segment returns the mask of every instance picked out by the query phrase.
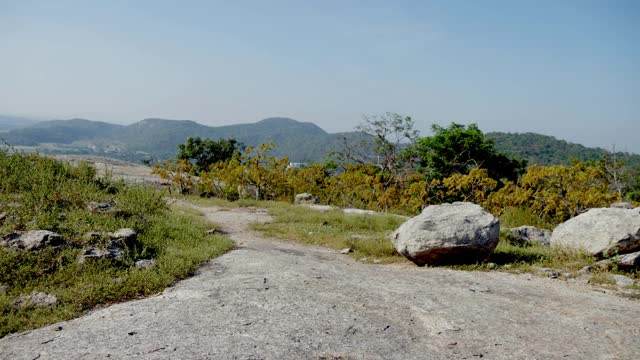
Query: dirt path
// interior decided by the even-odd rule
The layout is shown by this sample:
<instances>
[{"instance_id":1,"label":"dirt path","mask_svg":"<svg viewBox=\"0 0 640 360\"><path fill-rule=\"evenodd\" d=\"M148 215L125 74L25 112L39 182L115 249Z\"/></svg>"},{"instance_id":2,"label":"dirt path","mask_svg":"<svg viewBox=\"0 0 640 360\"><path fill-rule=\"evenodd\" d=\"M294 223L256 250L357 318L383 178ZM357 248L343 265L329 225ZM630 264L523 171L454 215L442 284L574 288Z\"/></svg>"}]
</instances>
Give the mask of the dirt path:
<instances>
[{"instance_id":1,"label":"dirt path","mask_svg":"<svg viewBox=\"0 0 640 360\"><path fill-rule=\"evenodd\" d=\"M100 309L78 319L0 339L0 359L115 359L130 358L153 359L524 359L640 359L640 302L597 292L589 288L539 277L492 272L468 272L400 266L363 265L330 250L265 239L246 228L250 222L270 220L264 209L227 209L201 208L211 220L221 225L238 245L237 249L205 265L196 276L181 282L157 296Z\"/></svg>"}]
</instances>

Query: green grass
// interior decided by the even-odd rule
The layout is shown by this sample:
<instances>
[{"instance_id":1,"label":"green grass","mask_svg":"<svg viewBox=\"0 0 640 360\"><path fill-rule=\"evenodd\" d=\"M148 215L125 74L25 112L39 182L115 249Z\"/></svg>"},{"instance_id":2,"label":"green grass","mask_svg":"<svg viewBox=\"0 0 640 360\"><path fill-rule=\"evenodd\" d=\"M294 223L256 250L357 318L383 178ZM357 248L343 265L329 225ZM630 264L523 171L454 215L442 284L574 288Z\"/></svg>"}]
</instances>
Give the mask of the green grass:
<instances>
[{"instance_id":1,"label":"green grass","mask_svg":"<svg viewBox=\"0 0 640 360\"><path fill-rule=\"evenodd\" d=\"M500 217L501 225L502 228L511 228L518 227L524 225L534 226L540 228L549 230L553 230L554 225L545 221L534 214L529 209L523 208L512 208L514 207L505 209L503 213Z\"/></svg>"},{"instance_id":2,"label":"green grass","mask_svg":"<svg viewBox=\"0 0 640 360\"><path fill-rule=\"evenodd\" d=\"M130 185L105 179L96 179L93 169L84 164L76 167L36 155L10 154L0 150L0 213L6 213L5 221L0 224L0 237L16 229L21 231L39 229L55 231L68 243L60 248L50 248L37 251L21 251L0 247L0 283L6 290L0 290L0 336L76 317L97 306L138 298L158 293L178 280L193 274L200 264L229 250L234 246L228 239L217 235L207 235L206 230L212 227L199 212L186 208L168 207L159 192L147 187ZM139 234L136 246L129 248L122 262L104 260L79 264L77 260L83 247L87 245L84 233L91 231L112 231L126 227L135 228ZM50 308L16 307L14 303L21 295L38 291L56 295L59 302ZM88 212L86 205L90 200L114 203L117 211L106 213ZM132 266L137 259L154 258L158 261L151 269L139 270Z\"/></svg>"}]
</instances>

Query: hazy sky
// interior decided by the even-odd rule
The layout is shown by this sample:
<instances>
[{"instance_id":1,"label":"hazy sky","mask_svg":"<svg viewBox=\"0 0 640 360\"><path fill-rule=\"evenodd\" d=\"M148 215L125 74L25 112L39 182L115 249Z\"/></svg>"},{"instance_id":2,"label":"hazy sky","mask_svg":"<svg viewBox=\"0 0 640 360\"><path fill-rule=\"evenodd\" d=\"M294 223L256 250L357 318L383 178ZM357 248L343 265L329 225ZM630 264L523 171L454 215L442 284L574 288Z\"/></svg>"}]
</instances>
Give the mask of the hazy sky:
<instances>
[{"instance_id":1,"label":"hazy sky","mask_svg":"<svg viewBox=\"0 0 640 360\"><path fill-rule=\"evenodd\" d=\"M128 124L149 117L188 119L211 125L256 121L265 117L284 116L315 123L330 132L353 130L363 115L390 111L412 116L425 135L431 124L477 123L483 131L538 132L580 143L640 153L640 1L605 0L497 1L352 1L348 0L246 1L57 1L0 0L0 114L25 115L47 118L80 117Z\"/></svg>"}]
</instances>

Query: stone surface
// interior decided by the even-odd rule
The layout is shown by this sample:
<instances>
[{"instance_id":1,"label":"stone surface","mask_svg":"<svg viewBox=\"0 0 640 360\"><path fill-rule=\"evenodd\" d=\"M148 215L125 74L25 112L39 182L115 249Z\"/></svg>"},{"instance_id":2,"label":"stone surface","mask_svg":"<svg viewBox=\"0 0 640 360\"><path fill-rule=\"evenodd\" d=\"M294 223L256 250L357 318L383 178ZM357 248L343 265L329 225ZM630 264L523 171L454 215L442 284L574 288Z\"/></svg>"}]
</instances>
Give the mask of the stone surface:
<instances>
[{"instance_id":1,"label":"stone surface","mask_svg":"<svg viewBox=\"0 0 640 360\"><path fill-rule=\"evenodd\" d=\"M339 251L341 252L339 253L344 254L348 254L353 251L351 248L345 248Z\"/></svg>"},{"instance_id":2,"label":"stone surface","mask_svg":"<svg viewBox=\"0 0 640 360\"><path fill-rule=\"evenodd\" d=\"M82 264L88 261L103 259L121 260L125 252L121 249L103 249L92 247L89 248L84 248L78 258L78 263Z\"/></svg>"},{"instance_id":3,"label":"stone surface","mask_svg":"<svg viewBox=\"0 0 640 360\"><path fill-rule=\"evenodd\" d=\"M633 209L635 208L631 203L625 202L618 202L620 203L615 203L610 205L610 208L631 209Z\"/></svg>"},{"instance_id":4,"label":"stone surface","mask_svg":"<svg viewBox=\"0 0 640 360\"><path fill-rule=\"evenodd\" d=\"M618 254L624 254L640 250L640 209L595 208L579 215L559 225L552 233L551 242L552 246L584 251L598 257L609 257Z\"/></svg>"},{"instance_id":5,"label":"stone surface","mask_svg":"<svg viewBox=\"0 0 640 360\"><path fill-rule=\"evenodd\" d=\"M392 241L397 251L418 265L428 264L433 265L452 263L466 263L479 261L485 259L498 244L500 223L498 219L479 206L471 203L456 202L452 204L433 205L425 208L420 215L405 221L392 235Z\"/></svg>"},{"instance_id":6,"label":"stone surface","mask_svg":"<svg viewBox=\"0 0 640 360\"><path fill-rule=\"evenodd\" d=\"M640 251L622 255L618 257L617 266L621 269L626 270L630 270L640 268Z\"/></svg>"},{"instance_id":7,"label":"stone surface","mask_svg":"<svg viewBox=\"0 0 640 360\"><path fill-rule=\"evenodd\" d=\"M56 247L64 244L62 237L60 235L50 231L44 230L32 230L24 233L18 232L13 232L5 236L2 244L11 248L30 251L37 250L47 247Z\"/></svg>"},{"instance_id":8,"label":"stone surface","mask_svg":"<svg viewBox=\"0 0 640 360\"><path fill-rule=\"evenodd\" d=\"M52 306L56 304L58 300L56 296L51 294L47 294L47 293L35 291L29 294L22 295L14 302L14 306L21 307L45 307Z\"/></svg>"},{"instance_id":9,"label":"stone surface","mask_svg":"<svg viewBox=\"0 0 640 360\"><path fill-rule=\"evenodd\" d=\"M93 212L104 213L112 212L116 209L114 207L111 203L105 202L91 202L87 203L87 209Z\"/></svg>"},{"instance_id":10,"label":"stone surface","mask_svg":"<svg viewBox=\"0 0 640 360\"><path fill-rule=\"evenodd\" d=\"M537 243L545 246L549 246L552 233L552 231L538 228L533 226L528 226L526 225L518 227L509 229L508 230L513 239L519 242Z\"/></svg>"},{"instance_id":11,"label":"stone surface","mask_svg":"<svg viewBox=\"0 0 640 360\"><path fill-rule=\"evenodd\" d=\"M302 194L297 194L295 197L294 203L297 204L317 204L320 202L319 199L311 194L307 193L300 193Z\"/></svg>"},{"instance_id":12,"label":"stone surface","mask_svg":"<svg viewBox=\"0 0 640 360\"><path fill-rule=\"evenodd\" d=\"M635 284L635 280L632 279L626 276L618 274L610 274L611 277L615 282L618 287L624 287L631 286Z\"/></svg>"},{"instance_id":13,"label":"stone surface","mask_svg":"<svg viewBox=\"0 0 640 360\"><path fill-rule=\"evenodd\" d=\"M456 271L440 268L419 268L402 264L387 266L362 264L328 249L266 239L245 228L248 221L269 221L266 211L250 211L242 208L224 211L202 208L210 219L226 229L239 247L204 265L193 277L180 282L156 296L97 309L80 318L0 339L0 359L262 359L490 359L495 360L542 359L640 359L639 302L595 291L589 286L521 274Z\"/></svg>"},{"instance_id":14,"label":"stone surface","mask_svg":"<svg viewBox=\"0 0 640 360\"><path fill-rule=\"evenodd\" d=\"M109 240L107 244L107 248L122 248L128 246L133 246L137 239L138 234L136 230L129 228L123 228L111 233L107 233Z\"/></svg>"},{"instance_id":15,"label":"stone surface","mask_svg":"<svg viewBox=\"0 0 640 360\"><path fill-rule=\"evenodd\" d=\"M139 270L148 269L152 268L155 264L156 263L156 259L142 259L144 260L139 260L135 262L135 268Z\"/></svg>"}]
</instances>

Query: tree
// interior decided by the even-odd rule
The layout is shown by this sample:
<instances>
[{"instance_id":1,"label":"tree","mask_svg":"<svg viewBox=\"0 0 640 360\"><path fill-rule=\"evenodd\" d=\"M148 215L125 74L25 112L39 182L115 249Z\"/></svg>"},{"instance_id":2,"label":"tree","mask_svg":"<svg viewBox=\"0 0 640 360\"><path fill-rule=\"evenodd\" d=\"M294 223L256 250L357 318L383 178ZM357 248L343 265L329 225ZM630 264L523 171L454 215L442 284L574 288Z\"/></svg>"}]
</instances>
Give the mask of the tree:
<instances>
[{"instance_id":1,"label":"tree","mask_svg":"<svg viewBox=\"0 0 640 360\"><path fill-rule=\"evenodd\" d=\"M461 124L451 123L450 127L443 127L434 124L432 127L433 135L418 140L413 150L415 154L419 159L419 171L426 173L430 179L441 179L449 177L455 174L468 174L472 169L479 168L487 169L490 177L497 180L505 178L509 180L515 181L519 175L523 173L526 167L526 161L510 159L505 155L496 151L492 140L485 138L481 130L474 123L467 126Z\"/></svg>"},{"instance_id":2,"label":"tree","mask_svg":"<svg viewBox=\"0 0 640 360\"><path fill-rule=\"evenodd\" d=\"M176 159L191 161L195 166L198 173L207 170L211 164L214 164L222 161L226 161L232 158L234 154L242 148L242 144L238 143L236 139L232 138L215 141L210 139L202 139L199 137L189 137L185 144L178 144L179 152Z\"/></svg>"},{"instance_id":3,"label":"tree","mask_svg":"<svg viewBox=\"0 0 640 360\"><path fill-rule=\"evenodd\" d=\"M418 137L418 131L414 129L414 123L411 117L389 112L378 116L365 116L363 122L355 128L365 135L364 139L356 144L352 144L345 140L343 150L334 154L345 169L348 164L367 164L374 165L380 169L381 181L386 189L402 171L410 167L411 161L405 150L413 144Z\"/></svg>"}]
</instances>

